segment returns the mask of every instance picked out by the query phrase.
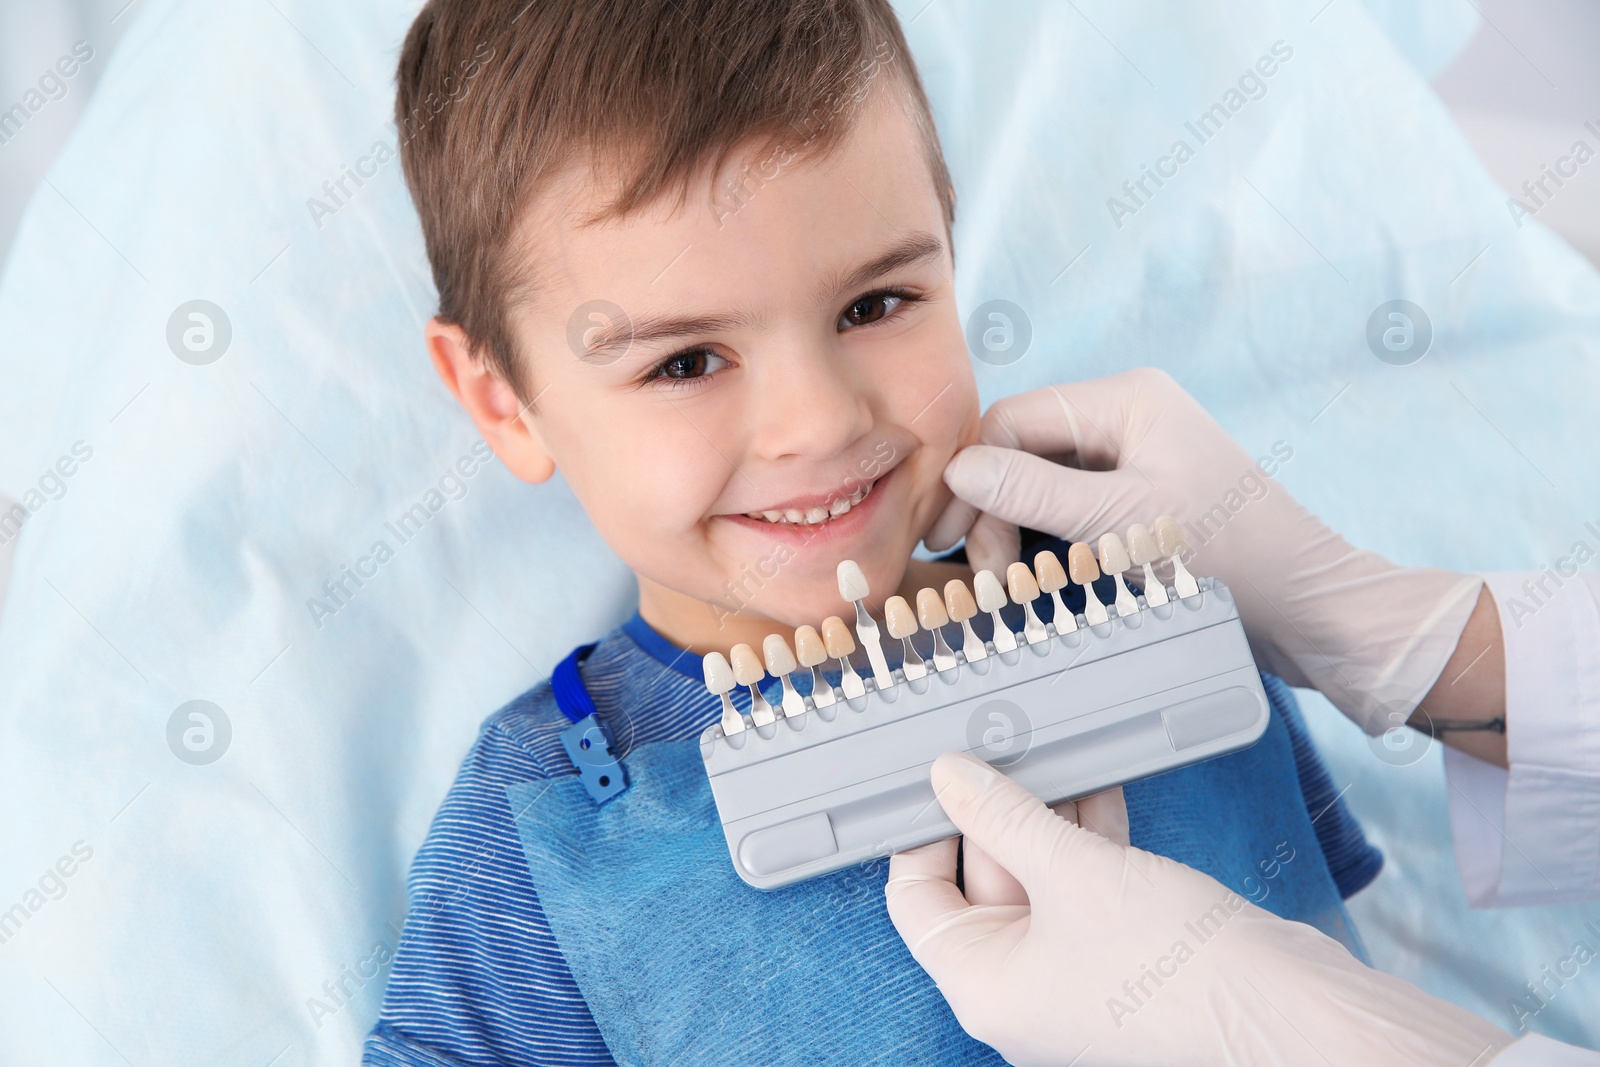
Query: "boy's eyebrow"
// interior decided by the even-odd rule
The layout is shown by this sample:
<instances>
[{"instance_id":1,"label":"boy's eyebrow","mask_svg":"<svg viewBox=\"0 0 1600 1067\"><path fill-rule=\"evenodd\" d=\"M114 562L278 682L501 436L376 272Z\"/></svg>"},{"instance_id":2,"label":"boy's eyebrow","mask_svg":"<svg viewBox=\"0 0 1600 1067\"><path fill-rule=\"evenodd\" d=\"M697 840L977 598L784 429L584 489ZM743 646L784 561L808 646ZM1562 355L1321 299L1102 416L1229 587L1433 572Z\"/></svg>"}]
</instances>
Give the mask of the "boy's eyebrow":
<instances>
[{"instance_id":1,"label":"boy's eyebrow","mask_svg":"<svg viewBox=\"0 0 1600 1067\"><path fill-rule=\"evenodd\" d=\"M924 231L914 231L872 260L848 272L830 277L819 287L816 294L820 302L842 291L858 289L881 275L900 268L917 264L940 255L945 247L938 237Z\"/></svg>"},{"instance_id":2,"label":"boy's eyebrow","mask_svg":"<svg viewBox=\"0 0 1600 1067\"><path fill-rule=\"evenodd\" d=\"M727 315L648 316L631 320L625 317L593 331L582 358L592 360L613 350L679 336L720 332L750 325L751 319L747 314ZM854 269L829 277L817 290L819 300L824 300L839 292L855 289L890 271L922 262L942 254L944 246L940 238L919 230L910 234L870 261Z\"/></svg>"},{"instance_id":3,"label":"boy's eyebrow","mask_svg":"<svg viewBox=\"0 0 1600 1067\"><path fill-rule=\"evenodd\" d=\"M679 336L714 333L749 325L751 320L748 315L734 315L647 316L637 319L622 318L592 332L592 337L580 358L589 361L618 349L625 350L631 346Z\"/></svg>"}]
</instances>

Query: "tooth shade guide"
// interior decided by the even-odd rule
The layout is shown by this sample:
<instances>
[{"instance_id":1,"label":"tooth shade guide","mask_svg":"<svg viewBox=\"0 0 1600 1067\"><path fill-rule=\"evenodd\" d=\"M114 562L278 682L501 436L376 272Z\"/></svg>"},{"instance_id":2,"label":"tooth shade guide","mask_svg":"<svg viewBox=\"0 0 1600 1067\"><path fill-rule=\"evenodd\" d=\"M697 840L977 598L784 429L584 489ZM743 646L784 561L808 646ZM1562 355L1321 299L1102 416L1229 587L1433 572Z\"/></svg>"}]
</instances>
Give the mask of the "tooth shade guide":
<instances>
[{"instance_id":1,"label":"tooth shade guide","mask_svg":"<svg viewBox=\"0 0 1600 1067\"><path fill-rule=\"evenodd\" d=\"M795 632L795 648L798 663L803 667L809 668L819 666L828 658L828 652L819 632L807 623L797 628Z\"/></svg>"},{"instance_id":2,"label":"tooth shade guide","mask_svg":"<svg viewBox=\"0 0 1600 1067\"><path fill-rule=\"evenodd\" d=\"M755 726L769 725L775 721L775 713L760 691L760 682L765 676L765 671L753 648L749 644L739 643L731 649L731 664L735 680L748 688L751 698L751 719Z\"/></svg>"},{"instance_id":3,"label":"tooth shade guide","mask_svg":"<svg viewBox=\"0 0 1600 1067\"><path fill-rule=\"evenodd\" d=\"M1170 558L1174 569L1174 590L1178 597L1182 598L1198 595L1199 589L1197 581L1187 569L1180 557L1174 556Z\"/></svg>"},{"instance_id":4,"label":"tooth shade guide","mask_svg":"<svg viewBox=\"0 0 1600 1067\"><path fill-rule=\"evenodd\" d=\"M902 672L907 679L919 679L926 676L927 667L911 638L918 628L916 613L901 595L890 596L885 603L885 625L891 638L901 639L903 645Z\"/></svg>"},{"instance_id":5,"label":"tooth shade guide","mask_svg":"<svg viewBox=\"0 0 1600 1067\"><path fill-rule=\"evenodd\" d=\"M915 647L911 637L907 636L902 639L903 648L902 671L905 678L909 680L925 678L928 670L926 662Z\"/></svg>"},{"instance_id":6,"label":"tooth shade guide","mask_svg":"<svg viewBox=\"0 0 1600 1067\"><path fill-rule=\"evenodd\" d=\"M1114 578L1116 589L1114 600L1116 613L1120 616L1128 616L1134 614L1140 609L1136 599L1126 584L1123 573L1116 573Z\"/></svg>"},{"instance_id":7,"label":"tooth shade guide","mask_svg":"<svg viewBox=\"0 0 1600 1067\"><path fill-rule=\"evenodd\" d=\"M869 594L870 590L863 572L858 563L852 560L843 560L837 565L836 574L841 598L852 603L865 599Z\"/></svg>"},{"instance_id":8,"label":"tooth shade guide","mask_svg":"<svg viewBox=\"0 0 1600 1067\"><path fill-rule=\"evenodd\" d=\"M1170 602L1164 585L1154 571L1150 563L1141 564L1143 571L1143 591L1147 606L1152 607L1163 606Z\"/></svg>"},{"instance_id":9,"label":"tooth shade guide","mask_svg":"<svg viewBox=\"0 0 1600 1067\"><path fill-rule=\"evenodd\" d=\"M1084 614L1086 622L1091 626L1105 623L1109 621L1109 614L1106 606L1099 598L1092 585L1084 585L1085 599L1085 605Z\"/></svg>"},{"instance_id":10,"label":"tooth shade guide","mask_svg":"<svg viewBox=\"0 0 1600 1067\"><path fill-rule=\"evenodd\" d=\"M824 641L816 629L808 624L796 628L794 644L798 662L802 669L809 671L812 681L811 700L815 707L828 707L835 703L833 688L824 677L822 667L829 657Z\"/></svg>"},{"instance_id":11,"label":"tooth shade guide","mask_svg":"<svg viewBox=\"0 0 1600 1067\"><path fill-rule=\"evenodd\" d=\"M1139 522L1128 527L1126 542L1131 564L1142 569L1142 586L1147 606L1153 607L1166 605L1169 601L1165 587L1154 570L1154 565L1161 557L1156 543L1147 527Z\"/></svg>"},{"instance_id":12,"label":"tooth shade guide","mask_svg":"<svg viewBox=\"0 0 1600 1067\"><path fill-rule=\"evenodd\" d=\"M950 579L944 587L945 604L950 617L961 625L963 632L963 653L967 662L974 662L987 657L987 649L972 627L971 620L977 613L978 609L971 590L960 579Z\"/></svg>"},{"instance_id":13,"label":"tooth shade guide","mask_svg":"<svg viewBox=\"0 0 1600 1067\"><path fill-rule=\"evenodd\" d=\"M889 597L885 604L885 624L891 638L901 639L908 637L918 631L918 620L910 605L903 597L897 595Z\"/></svg>"},{"instance_id":14,"label":"tooth shade guide","mask_svg":"<svg viewBox=\"0 0 1600 1067\"><path fill-rule=\"evenodd\" d=\"M703 656L703 669L705 681L709 691L719 696L722 710L720 721L724 737L742 733L746 727L743 717L733 705L730 694L737 683L730 664L722 653L714 651Z\"/></svg>"},{"instance_id":15,"label":"tooth shade guide","mask_svg":"<svg viewBox=\"0 0 1600 1067\"><path fill-rule=\"evenodd\" d=\"M1044 625L1038 618L1032 603L1041 593L1032 570L1024 563L1019 561L1011 564L1007 569L1007 585L1012 601L1023 606L1025 617L1023 635L1027 643L1034 644L1044 641L1047 637Z\"/></svg>"},{"instance_id":16,"label":"tooth shade guide","mask_svg":"<svg viewBox=\"0 0 1600 1067\"><path fill-rule=\"evenodd\" d=\"M793 718L804 714L806 710L803 699L795 687L791 675L799 668L794 654L781 634L769 634L763 641L763 654L768 673L779 679L782 689L781 706L786 717Z\"/></svg>"},{"instance_id":17,"label":"tooth shade guide","mask_svg":"<svg viewBox=\"0 0 1600 1067\"><path fill-rule=\"evenodd\" d=\"M844 621L838 616L830 616L823 621L822 634L828 656L838 659L846 659L857 650L855 641Z\"/></svg>"},{"instance_id":18,"label":"tooth shade guide","mask_svg":"<svg viewBox=\"0 0 1600 1067\"><path fill-rule=\"evenodd\" d=\"M841 670L840 688L846 699L862 696L866 693L864 683L851 664L849 657L856 651L856 643L848 627L839 616L829 616L822 624L822 636L828 655L839 662Z\"/></svg>"},{"instance_id":19,"label":"tooth shade guide","mask_svg":"<svg viewBox=\"0 0 1600 1067\"><path fill-rule=\"evenodd\" d=\"M1075 542L1069 548L1068 569L1073 581L1083 587L1085 595L1084 617L1087 623L1092 626L1107 622L1109 617L1105 605L1099 600L1092 583L1100 578L1100 569L1088 544L1084 542Z\"/></svg>"},{"instance_id":20,"label":"tooth shade guide","mask_svg":"<svg viewBox=\"0 0 1600 1067\"><path fill-rule=\"evenodd\" d=\"M868 658L876 687L884 691L896 684L884 654L877 624L865 606L865 600L870 594L870 587L857 561L846 559L837 564L836 574L841 597L853 603L856 612L855 631Z\"/></svg>"},{"instance_id":21,"label":"tooth shade guide","mask_svg":"<svg viewBox=\"0 0 1600 1067\"><path fill-rule=\"evenodd\" d=\"M937 749L918 757L930 736L960 737L985 716L984 705L1001 695L1025 710L1034 738L1074 731L1071 749L1038 743L1029 749L1028 774L1052 790L1047 802L1104 788L1115 774L1128 781L1238 750L1256 739L1271 717L1231 594L1222 582L1201 579L1202 594L1179 609L1147 612L1136 623L1082 628L1066 640L1031 646L1027 655L993 656L967 671L959 654L952 672L876 695L871 685L842 707L727 739L715 725L701 734L701 748L733 866L748 885L772 890L959 832L921 797L911 797L903 787L907 757L923 775ZM908 631L886 611L875 620L883 633ZM1041 592L1061 596L1063 607L1054 621L1066 625L1068 597L1041 584ZM1134 561L1130 550L1131 587L1149 560ZM1090 714L1101 728L1082 733L1082 719ZM792 641L799 660L807 659L798 633ZM999 730L1008 742L1019 735L1011 724ZM1176 699L1183 700L1181 716L1167 716ZM832 833L819 839L815 826L832 826Z\"/></svg>"},{"instance_id":22,"label":"tooth shade guide","mask_svg":"<svg viewBox=\"0 0 1600 1067\"><path fill-rule=\"evenodd\" d=\"M1080 585L1089 586L1100 577L1101 573L1097 562L1089 545L1085 542L1075 542L1069 547L1068 558L1068 571L1073 582Z\"/></svg>"},{"instance_id":23,"label":"tooth shade guide","mask_svg":"<svg viewBox=\"0 0 1600 1067\"><path fill-rule=\"evenodd\" d=\"M990 570L980 570L975 574L974 584L978 609L989 613L993 624L991 640L996 652L1014 651L1017 647L1017 638L1004 621L999 611L1007 604L1005 591L997 577Z\"/></svg>"},{"instance_id":24,"label":"tooth shade guide","mask_svg":"<svg viewBox=\"0 0 1600 1067\"><path fill-rule=\"evenodd\" d=\"M950 622L948 611L938 591L930 587L921 589L917 595L917 605L918 619L924 629L930 631L934 638L933 665L936 670L943 671L955 668L958 664L954 654L947 643L941 628Z\"/></svg>"},{"instance_id":25,"label":"tooth shade guide","mask_svg":"<svg viewBox=\"0 0 1600 1067\"><path fill-rule=\"evenodd\" d=\"M833 687L824 676L820 666L814 666L810 668L812 680L812 690L810 695L813 705L818 708L831 707L836 703Z\"/></svg>"},{"instance_id":26,"label":"tooth shade guide","mask_svg":"<svg viewBox=\"0 0 1600 1067\"><path fill-rule=\"evenodd\" d=\"M927 586L918 592L916 601L918 621L924 629L934 631L950 622L950 617L943 600L936 589Z\"/></svg>"},{"instance_id":27,"label":"tooth shade guide","mask_svg":"<svg viewBox=\"0 0 1600 1067\"><path fill-rule=\"evenodd\" d=\"M1099 554L1099 564L1101 571L1107 574L1119 574L1127 570L1131 563L1127 551L1120 538L1113 531L1102 535L1098 542Z\"/></svg>"},{"instance_id":28,"label":"tooth shade guide","mask_svg":"<svg viewBox=\"0 0 1600 1067\"><path fill-rule=\"evenodd\" d=\"M794 654L781 634L769 634L763 641L763 654L767 672L775 677L782 677L798 669L798 663Z\"/></svg>"},{"instance_id":29,"label":"tooth shade guide","mask_svg":"<svg viewBox=\"0 0 1600 1067\"><path fill-rule=\"evenodd\" d=\"M861 697L865 695L866 691L864 681L858 673L848 658L840 658L841 678L840 688L846 699Z\"/></svg>"},{"instance_id":30,"label":"tooth shade guide","mask_svg":"<svg viewBox=\"0 0 1600 1067\"><path fill-rule=\"evenodd\" d=\"M1039 588L1051 597L1053 606L1052 622L1058 634L1075 631L1077 627L1075 617L1067 608L1060 591L1068 585L1068 579L1058 557L1050 550L1042 550L1035 555L1034 568Z\"/></svg>"},{"instance_id":31,"label":"tooth shade guide","mask_svg":"<svg viewBox=\"0 0 1600 1067\"><path fill-rule=\"evenodd\" d=\"M1156 520L1153 532L1158 551L1171 562L1174 573L1173 581L1174 591L1179 598L1198 595L1198 584L1185 565L1181 557L1189 548L1179 525L1171 516L1162 516Z\"/></svg>"},{"instance_id":32,"label":"tooth shade guide","mask_svg":"<svg viewBox=\"0 0 1600 1067\"><path fill-rule=\"evenodd\" d=\"M1138 612L1138 604L1125 582L1124 573L1131 565L1129 554L1119 537L1112 531L1101 536L1098 543L1100 568L1105 573L1113 576L1115 584L1114 600L1116 613L1120 616L1127 616Z\"/></svg>"}]
</instances>

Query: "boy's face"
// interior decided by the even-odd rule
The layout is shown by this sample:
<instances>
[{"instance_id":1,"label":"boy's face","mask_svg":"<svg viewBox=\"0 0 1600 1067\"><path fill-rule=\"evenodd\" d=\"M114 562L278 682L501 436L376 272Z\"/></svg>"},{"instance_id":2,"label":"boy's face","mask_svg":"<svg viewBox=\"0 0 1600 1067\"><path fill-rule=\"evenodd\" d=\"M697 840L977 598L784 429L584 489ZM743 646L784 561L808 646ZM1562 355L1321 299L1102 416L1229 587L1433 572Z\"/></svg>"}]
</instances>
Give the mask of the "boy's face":
<instances>
[{"instance_id":1,"label":"boy's face","mask_svg":"<svg viewBox=\"0 0 1600 1067\"><path fill-rule=\"evenodd\" d=\"M533 302L511 319L517 343L530 364L532 405L526 411L488 381L467 382L447 326L429 325L435 362L507 465L530 481L561 470L601 535L639 577L641 614L671 639L704 650L844 612L834 569L846 557L862 564L878 605L900 585L910 554L950 497L940 475L956 450L977 440L979 401L953 293L952 261L943 216L913 123L895 93L874 90L845 139L830 153L779 167L752 165L736 197L723 183L766 156L737 157L719 177L713 205L698 180L681 209L671 196L622 220L585 228L575 222L597 206L591 173L573 171L540 200L519 237L536 267Z\"/></svg>"}]
</instances>

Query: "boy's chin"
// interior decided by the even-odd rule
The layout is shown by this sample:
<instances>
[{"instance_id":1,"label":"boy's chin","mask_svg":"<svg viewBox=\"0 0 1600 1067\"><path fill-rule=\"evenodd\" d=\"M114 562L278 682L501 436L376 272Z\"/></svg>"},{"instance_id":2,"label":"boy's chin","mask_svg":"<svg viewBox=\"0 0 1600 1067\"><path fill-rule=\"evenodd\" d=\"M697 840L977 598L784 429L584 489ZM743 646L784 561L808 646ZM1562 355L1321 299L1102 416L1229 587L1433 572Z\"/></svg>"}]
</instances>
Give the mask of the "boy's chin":
<instances>
[{"instance_id":1,"label":"boy's chin","mask_svg":"<svg viewBox=\"0 0 1600 1067\"><path fill-rule=\"evenodd\" d=\"M831 567L828 572L802 582L797 581L778 583L749 604L749 613L791 629L805 624L820 628L821 622L829 616L837 615L854 624L853 604L844 598L839 590L836 569ZM873 614L882 615L884 602L897 592L904 579L910 559L909 552L897 559L858 559L871 590L865 604Z\"/></svg>"}]
</instances>

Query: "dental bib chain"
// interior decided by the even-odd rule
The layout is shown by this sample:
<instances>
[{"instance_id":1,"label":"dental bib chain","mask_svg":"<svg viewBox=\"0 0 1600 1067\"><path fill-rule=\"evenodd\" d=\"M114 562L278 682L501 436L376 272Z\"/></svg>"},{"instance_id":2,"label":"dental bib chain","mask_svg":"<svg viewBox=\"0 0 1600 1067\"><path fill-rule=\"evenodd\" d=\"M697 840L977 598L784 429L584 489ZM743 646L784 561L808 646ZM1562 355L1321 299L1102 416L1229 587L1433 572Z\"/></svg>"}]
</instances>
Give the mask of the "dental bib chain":
<instances>
[{"instance_id":1,"label":"dental bib chain","mask_svg":"<svg viewBox=\"0 0 1600 1067\"><path fill-rule=\"evenodd\" d=\"M868 584L859 565L847 559L838 566L840 596L856 609L853 627L840 615L764 639L760 654L747 643L703 657L705 683L721 699L721 717L702 732L699 747L736 872L749 884L769 890L955 834L930 788L928 768L941 753L958 749L983 758L1052 804L1247 747L1265 731L1270 709L1232 597L1222 581L1194 577L1180 558L1188 549L1176 521L1165 517L1126 532L1071 546L1066 564L1048 550L1008 567L1003 580L990 571L917 592L914 605L898 595L886 598L881 625L867 610ZM1085 587L1083 614L1070 614L1061 595L1073 583ZM1012 630L1000 612L1011 603L1022 607L1021 629ZM980 612L989 613L993 634L985 641L972 624ZM1091 586L1104 574L1115 579L1108 603ZM900 643L900 667L890 669L885 640ZM1047 624L1034 607L1046 595L1054 610ZM780 685L770 700L761 687L770 674ZM736 707L734 693L745 689L749 711ZM1170 587L1155 572L1162 563L1171 567ZM851 658L860 651L866 660L865 678ZM838 685L829 684L823 671L838 672Z\"/></svg>"}]
</instances>

